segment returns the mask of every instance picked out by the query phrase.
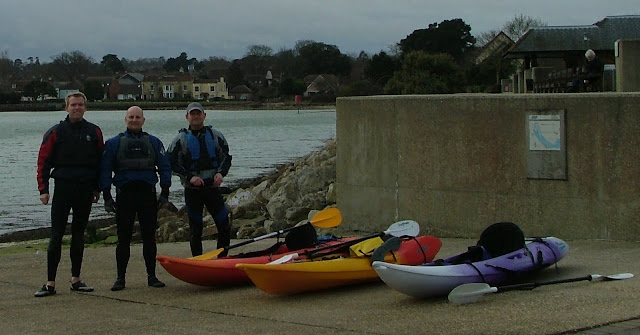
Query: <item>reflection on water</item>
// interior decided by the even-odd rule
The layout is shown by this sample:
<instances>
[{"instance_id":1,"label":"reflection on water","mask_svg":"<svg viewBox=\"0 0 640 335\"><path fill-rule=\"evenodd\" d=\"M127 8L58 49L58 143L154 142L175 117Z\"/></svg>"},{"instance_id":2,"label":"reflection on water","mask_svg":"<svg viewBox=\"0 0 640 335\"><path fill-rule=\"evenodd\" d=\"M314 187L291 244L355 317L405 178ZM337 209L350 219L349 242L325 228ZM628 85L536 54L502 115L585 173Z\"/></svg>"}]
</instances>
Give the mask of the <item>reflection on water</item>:
<instances>
[{"instance_id":1,"label":"reflection on water","mask_svg":"<svg viewBox=\"0 0 640 335\"><path fill-rule=\"evenodd\" d=\"M335 110L318 110L314 111L286 111L208 111L206 122L223 133L230 145L230 153L233 157L231 171L224 181L228 186L242 179L251 178L270 171L274 166L305 155L323 145L326 140L335 137ZM36 160L43 133L66 116L66 111L57 112L22 112L0 113L0 234L13 231L49 226L50 206L41 205L38 195L36 177ZM180 128L187 126L183 111L159 111L151 110L145 112L146 121L143 129L160 138L167 147ZM86 119L99 125L103 131L106 140L125 130L124 111L88 111L85 115ZM182 204L182 188L177 177L173 176L170 200L178 205ZM107 216L103 209L102 200L92 209L92 219Z\"/></svg>"}]
</instances>

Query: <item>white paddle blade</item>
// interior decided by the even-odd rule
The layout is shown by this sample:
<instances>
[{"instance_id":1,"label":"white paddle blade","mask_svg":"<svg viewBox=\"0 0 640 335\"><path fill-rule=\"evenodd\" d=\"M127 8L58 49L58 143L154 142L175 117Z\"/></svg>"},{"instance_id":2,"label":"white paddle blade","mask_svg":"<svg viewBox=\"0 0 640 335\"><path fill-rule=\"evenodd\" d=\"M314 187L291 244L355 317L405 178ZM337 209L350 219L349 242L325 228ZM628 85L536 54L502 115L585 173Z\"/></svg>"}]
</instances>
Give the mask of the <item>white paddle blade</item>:
<instances>
[{"instance_id":1,"label":"white paddle blade","mask_svg":"<svg viewBox=\"0 0 640 335\"><path fill-rule=\"evenodd\" d=\"M449 293L448 298L449 301L456 304L467 304L472 303L478 300L482 295L490 293L497 293L497 287L492 287L485 283L469 283L467 284L463 284L456 287Z\"/></svg>"},{"instance_id":2,"label":"white paddle blade","mask_svg":"<svg viewBox=\"0 0 640 335\"><path fill-rule=\"evenodd\" d=\"M418 235L420 231L420 226L416 221L410 220L402 220L404 221L399 221L391 225L384 233L388 235L399 237L404 236L412 236L414 237Z\"/></svg>"},{"instance_id":3,"label":"white paddle blade","mask_svg":"<svg viewBox=\"0 0 640 335\"><path fill-rule=\"evenodd\" d=\"M621 280L633 278L635 276L631 273L622 273L618 274L603 276L605 280Z\"/></svg>"},{"instance_id":4,"label":"white paddle blade","mask_svg":"<svg viewBox=\"0 0 640 335\"><path fill-rule=\"evenodd\" d=\"M268 263L266 264L268 265L283 264L288 262L294 259L299 256L297 253L291 253L293 254L288 254L281 257L275 260Z\"/></svg>"}]
</instances>

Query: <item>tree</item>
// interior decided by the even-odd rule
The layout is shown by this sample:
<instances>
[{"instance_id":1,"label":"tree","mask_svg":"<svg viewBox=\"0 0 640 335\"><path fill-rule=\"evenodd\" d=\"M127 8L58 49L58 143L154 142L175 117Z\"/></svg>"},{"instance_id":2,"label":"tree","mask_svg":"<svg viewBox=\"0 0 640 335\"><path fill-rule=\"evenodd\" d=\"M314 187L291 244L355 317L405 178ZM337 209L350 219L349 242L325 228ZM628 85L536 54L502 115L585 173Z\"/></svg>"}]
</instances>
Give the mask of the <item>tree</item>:
<instances>
[{"instance_id":1,"label":"tree","mask_svg":"<svg viewBox=\"0 0 640 335\"><path fill-rule=\"evenodd\" d=\"M54 87L49 83L44 81L36 80L32 80L24 86L23 95L30 97L35 101L46 96L56 97L57 93Z\"/></svg>"},{"instance_id":2,"label":"tree","mask_svg":"<svg viewBox=\"0 0 640 335\"><path fill-rule=\"evenodd\" d=\"M462 74L459 66L455 63L450 55L444 54L430 54L423 51L412 51L403 57L401 69L395 72L384 88L385 93L390 94L432 94L453 93L460 92L463 86Z\"/></svg>"},{"instance_id":3,"label":"tree","mask_svg":"<svg viewBox=\"0 0 640 335\"><path fill-rule=\"evenodd\" d=\"M176 58L169 58L163 66L163 68L168 72L177 72L182 69L183 71L187 71L190 64L194 64L194 69L198 66L198 62L196 58L187 59L187 52L183 52Z\"/></svg>"},{"instance_id":4,"label":"tree","mask_svg":"<svg viewBox=\"0 0 640 335\"><path fill-rule=\"evenodd\" d=\"M449 54L457 62L461 62L466 53L472 49L475 43L475 39L470 32L472 28L461 19L444 20L440 24L434 23L429 25L428 29L420 29L416 30L404 39L400 41L399 45L401 50L404 54L414 51L423 51L434 54L440 53Z\"/></svg>"},{"instance_id":5,"label":"tree","mask_svg":"<svg viewBox=\"0 0 640 335\"><path fill-rule=\"evenodd\" d=\"M530 28L542 26L547 26L546 22L538 18L534 18L522 14L514 15L514 18L507 22L499 29L493 29L489 31L481 33L478 38L478 45L483 46L497 36L502 31L514 41L519 40Z\"/></svg>"},{"instance_id":6,"label":"tree","mask_svg":"<svg viewBox=\"0 0 640 335\"><path fill-rule=\"evenodd\" d=\"M384 86L396 70L400 68L400 61L398 57L394 57L389 55L383 51L381 52L371 57L371 58L364 71L366 78L370 80L374 86L384 87Z\"/></svg>"},{"instance_id":7,"label":"tree","mask_svg":"<svg viewBox=\"0 0 640 335\"><path fill-rule=\"evenodd\" d=\"M324 43L315 42L301 47L299 51L299 56L302 66L302 71L304 75L313 74L320 74L324 73L347 76L351 73L351 66L349 57L341 53L337 46L324 44Z\"/></svg>"},{"instance_id":8,"label":"tree","mask_svg":"<svg viewBox=\"0 0 640 335\"><path fill-rule=\"evenodd\" d=\"M247 52L245 55L245 57L249 56L264 57L272 56L273 52L272 48L268 46L264 45L252 45L248 47L247 48Z\"/></svg>"},{"instance_id":9,"label":"tree","mask_svg":"<svg viewBox=\"0 0 640 335\"><path fill-rule=\"evenodd\" d=\"M242 69L238 60L234 60L229 67L227 71L227 81L229 85L228 88L233 88L237 86L245 83L244 78L244 72Z\"/></svg>"},{"instance_id":10,"label":"tree","mask_svg":"<svg viewBox=\"0 0 640 335\"><path fill-rule=\"evenodd\" d=\"M120 73L125 71L125 67L124 66L118 57L114 54L108 54L104 56L103 57L101 63L102 67L112 74Z\"/></svg>"},{"instance_id":11,"label":"tree","mask_svg":"<svg viewBox=\"0 0 640 335\"><path fill-rule=\"evenodd\" d=\"M521 14L515 16L512 20L505 23L502 29L512 40L516 41L528 30L533 27L544 26L548 24L540 19L529 17Z\"/></svg>"},{"instance_id":12,"label":"tree","mask_svg":"<svg viewBox=\"0 0 640 335\"><path fill-rule=\"evenodd\" d=\"M306 86L303 80L299 79L294 79L290 77L285 77L280 84L280 93L283 95L299 95L303 94L306 89Z\"/></svg>"},{"instance_id":13,"label":"tree","mask_svg":"<svg viewBox=\"0 0 640 335\"><path fill-rule=\"evenodd\" d=\"M105 89L100 81L93 80L89 80L84 82L84 86L83 93L86 95L87 99L92 101L104 99L105 95Z\"/></svg>"},{"instance_id":14,"label":"tree","mask_svg":"<svg viewBox=\"0 0 640 335\"><path fill-rule=\"evenodd\" d=\"M58 78L64 80L73 82L76 81L81 81L82 78L88 75L94 63L93 59L77 50L72 52L64 52L52 58L53 60L52 64Z\"/></svg>"}]
</instances>

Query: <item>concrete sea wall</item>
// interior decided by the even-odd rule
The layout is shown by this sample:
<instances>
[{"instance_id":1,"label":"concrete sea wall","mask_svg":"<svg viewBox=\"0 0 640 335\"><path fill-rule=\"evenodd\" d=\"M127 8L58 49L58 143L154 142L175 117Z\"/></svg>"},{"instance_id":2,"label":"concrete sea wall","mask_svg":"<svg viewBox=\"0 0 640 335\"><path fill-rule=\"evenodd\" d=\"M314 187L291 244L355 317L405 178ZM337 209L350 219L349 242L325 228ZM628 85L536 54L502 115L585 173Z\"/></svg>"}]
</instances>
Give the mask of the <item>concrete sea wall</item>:
<instances>
[{"instance_id":1,"label":"concrete sea wall","mask_svg":"<svg viewBox=\"0 0 640 335\"><path fill-rule=\"evenodd\" d=\"M343 214L344 224L355 230L382 231L395 221L412 218L420 223L423 232L443 237L477 237L487 225L501 221L514 221L530 236L555 236L568 239L640 240L640 93L583 93L573 94L480 95L476 94L354 97L337 99L336 172L337 204ZM538 147L547 135L558 142L558 146Z\"/></svg>"}]
</instances>

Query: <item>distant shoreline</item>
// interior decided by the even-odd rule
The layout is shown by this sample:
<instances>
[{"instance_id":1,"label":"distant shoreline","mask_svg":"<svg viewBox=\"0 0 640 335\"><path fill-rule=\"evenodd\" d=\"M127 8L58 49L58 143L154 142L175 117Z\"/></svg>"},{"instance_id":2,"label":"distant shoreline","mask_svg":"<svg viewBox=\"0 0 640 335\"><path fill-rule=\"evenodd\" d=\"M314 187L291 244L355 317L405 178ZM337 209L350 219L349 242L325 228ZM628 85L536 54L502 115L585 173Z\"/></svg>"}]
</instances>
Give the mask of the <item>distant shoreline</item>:
<instances>
[{"instance_id":1,"label":"distant shoreline","mask_svg":"<svg viewBox=\"0 0 640 335\"><path fill-rule=\"evenodd\" d=\"M203 101L199 102L207 109L214 110L288 110L331 109L335 109L335 104L303 102L298 104L294 102L274 102L242 101L214 101L208 102ZM144 109L169 110L177 110L186 109L189 101L174 102L172 101L115 101L93 102L87 103L87 109L96 111L103 110L124 110L133 105L137 105ZM48 111L64 111L64 102L58 101L53 102L24 103L16 104L0 104L0 112Z\"/></svg>"}]
</instances>

